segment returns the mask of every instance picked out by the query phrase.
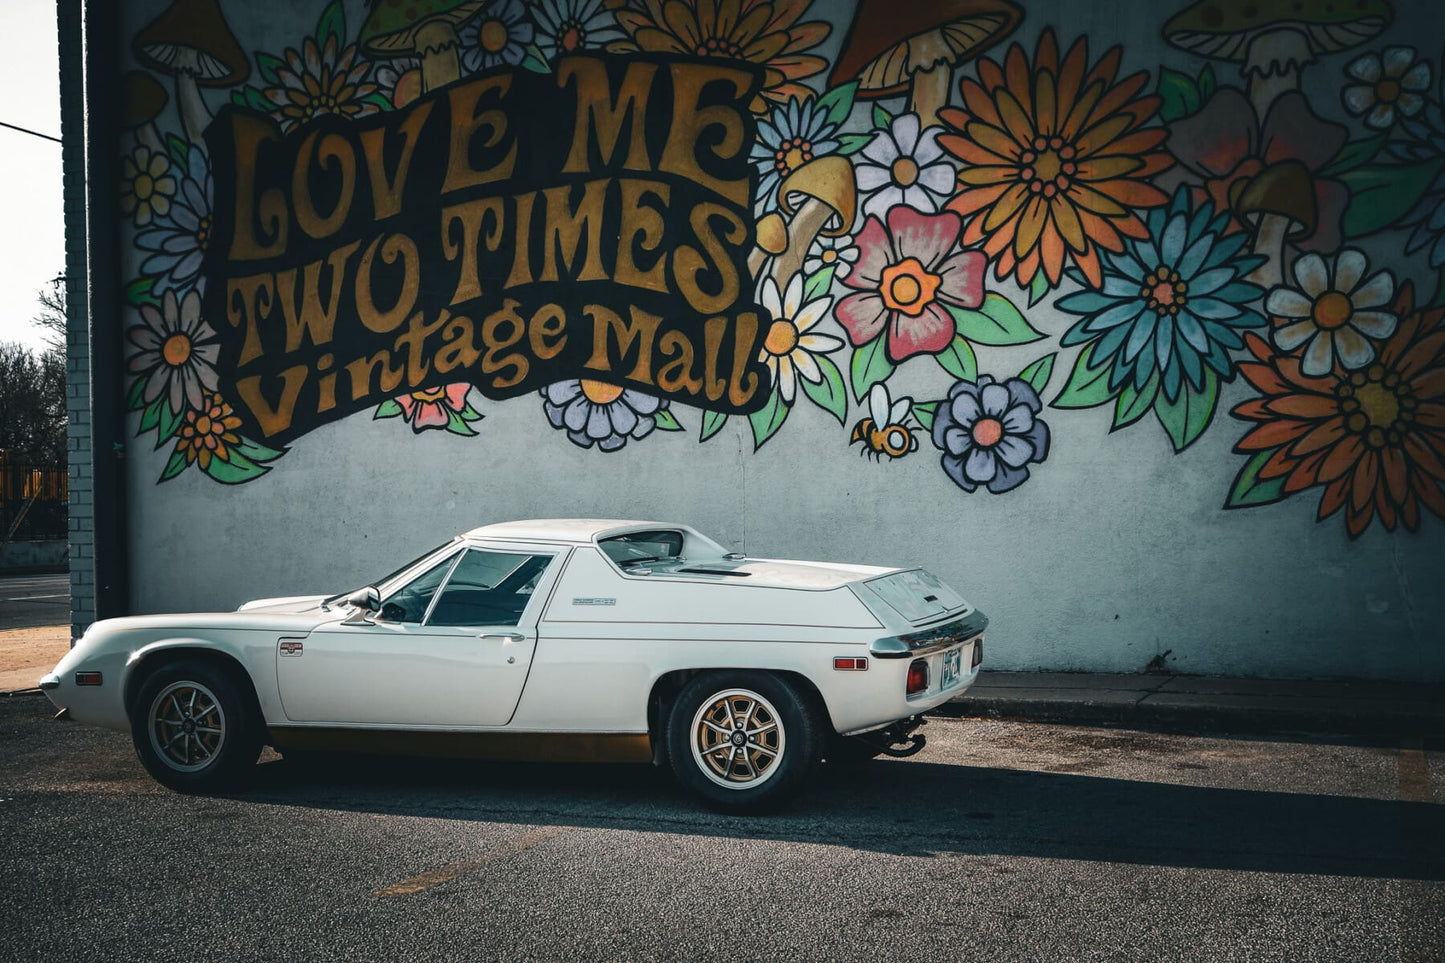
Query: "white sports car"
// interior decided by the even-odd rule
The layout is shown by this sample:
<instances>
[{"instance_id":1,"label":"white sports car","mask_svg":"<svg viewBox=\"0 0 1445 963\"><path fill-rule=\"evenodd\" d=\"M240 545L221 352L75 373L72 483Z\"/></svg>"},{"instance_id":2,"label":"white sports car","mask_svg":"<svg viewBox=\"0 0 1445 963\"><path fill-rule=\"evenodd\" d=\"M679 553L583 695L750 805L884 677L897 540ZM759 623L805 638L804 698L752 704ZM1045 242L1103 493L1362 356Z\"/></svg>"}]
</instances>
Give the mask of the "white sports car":
<instances>
[{"instance_id":1,"label":"white sports car","mask_svg":"<svg viewBox=\"0 0 1445 963\"><path fill-rule=\"evenodd\" d=\"M682 784L716 806L740 811L767 806L796 790L819 759L917 752L922 713L962 694L978 676L986 617L927 571L749 558L731 552L685 525L603 520L540 520L496 524L469 531L369 585L344 595L258 599L230 613L128 617L96 622L40 685L53 702L77 721L131 732L140 760L158 781L180 791L208 790L236 781L252 767L264 743L284 754L320 750L558 761L649 761L670 766Z\"/></svg>"}]
</instances>

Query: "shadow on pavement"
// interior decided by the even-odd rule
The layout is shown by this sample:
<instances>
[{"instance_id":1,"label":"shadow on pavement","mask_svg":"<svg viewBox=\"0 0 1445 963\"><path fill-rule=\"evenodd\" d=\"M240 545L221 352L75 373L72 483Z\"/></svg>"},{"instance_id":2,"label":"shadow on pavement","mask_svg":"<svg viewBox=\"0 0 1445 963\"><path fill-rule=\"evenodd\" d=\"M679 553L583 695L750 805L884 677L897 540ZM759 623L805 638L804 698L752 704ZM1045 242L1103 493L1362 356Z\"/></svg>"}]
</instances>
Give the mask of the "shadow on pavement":
<instances>
[{"instance_id":1,"label":"shadow on pavement","mask_svg":"<svg viewBox=\"0 0 1445 963\"><path fill-rule=\"evenodd\" d=\"M708 812L676 790L667 771L647 766L511 764L337 756L306 757L304 761L274 760L258 766L253 787L236 798L284 805L438 818L690 833L705 836L813 842L908 856L1020 856L1144 865L1445 881L1445 806L1350 797L1185 786L1090 776L884 760L858 766L821 766L812 789L776 815L737 817Z\"/></svg>"}]
</instances>

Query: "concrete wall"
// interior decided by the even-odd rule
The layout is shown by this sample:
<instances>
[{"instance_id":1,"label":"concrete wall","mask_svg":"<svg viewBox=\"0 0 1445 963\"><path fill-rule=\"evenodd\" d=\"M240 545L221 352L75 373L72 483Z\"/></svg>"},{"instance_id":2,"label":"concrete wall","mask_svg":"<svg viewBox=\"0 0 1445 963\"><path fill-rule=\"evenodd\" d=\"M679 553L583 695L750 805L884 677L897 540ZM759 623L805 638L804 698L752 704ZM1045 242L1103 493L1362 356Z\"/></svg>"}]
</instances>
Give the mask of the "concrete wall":
<instances>
[{"instance_id":1,"label":"concrete wall","mask_svg":"<svg viewBox=\"0 0 1445 963\"><path fill-rule=\"evenodd\" d=\"M517 517L592 515L686 520L745 553L930 566L992 615L990 663L999 668L1444 679L1445 313L1438 288L1445 147L1438 20L1420 3L1303 4L1295 22L1234 24L1214 5L972 4L975 20L934 30L939 4L757 3L706 6L555 0L496 2L433 39L430 54L395 56L411 35L400 5L135 1L121 13L128 111L122 144L121 266L129 432L124 502L132 609L227 608L253 596L350 588L461 529ZM324 105L306 93L305 74L336 85ZM177 61L178 37L202 37L203 55Z\"/></svg>"},{"instance_id":2,"label":"concrete wall","mask_svg":"<svg viewBox=\"0 0 1445 963\"><path fill-rule=\"evenodd\" d=\"M68 560L67 543L63 541L34 541L32 542L7 542L0 545L0 573L54 569L65 569Z\"/></svg>"}]
</instances>

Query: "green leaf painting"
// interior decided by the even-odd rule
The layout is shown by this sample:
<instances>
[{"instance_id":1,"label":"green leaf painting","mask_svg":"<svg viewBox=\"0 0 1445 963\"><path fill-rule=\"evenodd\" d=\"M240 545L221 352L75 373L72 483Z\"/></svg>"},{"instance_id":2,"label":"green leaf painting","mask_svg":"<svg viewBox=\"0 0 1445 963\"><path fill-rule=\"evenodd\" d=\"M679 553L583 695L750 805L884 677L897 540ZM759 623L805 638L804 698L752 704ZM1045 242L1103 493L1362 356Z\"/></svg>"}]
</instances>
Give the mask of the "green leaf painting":
<instances>
[{"instance_id":1,"label":"green leaf painting","mask_svg":"<svg viewBox=\"0 0 1445 963\"><path fill-rule=\"evenodd\" d=\"M803 297L803 302L808 303L826 295L832 284L836 269L836 265L827 265L807 277L804 282Z\"/></svg>"},{"instance_id":2,"label":"green leaf painting","mask_svg":"<svg viewBox=\"0 0 1445 963\"><path fill-rule=\"evenodd\" d=\"M1038 394L1042 396L1051 377L1056 358L1057 352L1051 352L1028 365L1020 372L1019 377L1030 384Z\"/></svg>"},{"instance_id":3,"label":"green leaf painting","mask_svg":"<svg viewBox=\"0 0 1445 963\"><path fill-rule=\"evenodd\" d=\"M821 383L815 383L799 377L799 383L803 390L813 402L836 417L840 424L846 424L847 399L841 371L831 359L821 355L814 358L823 375Z\"/></svg>"},{"instance_id":4,"label":"green leaf painting","mask_svg":"<svg viewBox=\"0 0 1445 963\"><path fill-rule=\"evenodd\" d=\"M709 410L704 412L700 424L699 442L703 442L714 436L727 422L728 416L724 413Z\"/></svg>"},{"instance_id":5,"label":"green leaf painting","mask_svg":"<svg viewBox=\"0 0 1445 963\"><path fill-rule=\"evenodd\" d=\"M951 306L947 308L955 321L957 333L972 342L990 346L1008 346L1028 343L1042 339L1044 335L1032 328L1019 310L1006 297L990 291L978 311Z\"/></svg>"},{"instance_id":6,"label":"green leaf painting","mask_svg":"<svg viewBox=\"0 0 1445 963\"><path fill-rule=\"evenodd\" d=\"M1171 402L1161 394L1155 400L1154 411L1173 443L1176 452L1184 450L1200 436L1212 420L1218 400L1218 379L1212 368L1205 367L1204 372L1204 385L1201 391L1186 382L1177 399Z\"/></svg>"},{"instance_id":7,"label":"green leaf painting","mask_svg":"<svg viewBox=\"0 0 1445 963\"><path fill-rule=\"evenodd\" d=\"M1245 508L1269 504L1283 500L1288 495L1284 490L1285 476L1273 479L1260 479L1259 472L1278 449L1270 449L1257 452L1246 462L1237 475L1224 504L1225 509Z\"/></svg>"},{"instance_id":8,"label":"green leaf painting","mask_svg":"<svg viewBox=\"0 0 1445 963\"><path fill-rule=\"evenodd\" d=\"M669 409L660 409L654 416L657 429L664 431L670 431L674 432L685 431L684 426L680 423Z\"/></svg>"},{"instance_id":9,"label":"green leaf painting","mask_svg":"<svg viewBox=\"0 0 1445 963\"><path fill-rule=\"evenodd\" d=\"M968 341L961 336L956 336L948 347L934 357L941 367L956 379L972 382L977 381L978 373L976 356Z\"/></svg>"},{"instance_id":10,"label":"green leaf painting","mask_svg":"<svg viewBox=\"0 0 1445 963\"><path fill-rule=\"evenodd\" d=\"M893 372L894 366L887 358L885 348L885 337L880 337L854 350L850 366L850 376L855 399L861 402L873 385L885 381Z\"/></svg>"},{"instance_id":11,"label":"green leaf painting","mask_svg":"<svg viewBox=\"0 0 1445 963\"><path fill-rule=\"evenodd\" d=\"M1106 364L1096 369L1090 366L1094 346L1091 342L1080 351L1066 385L1052 403L1053 408L1074 409L1092 407L1103 404L1113 398L1115 393L1109 388L1109 376L1110 366Z\"/></svg>"},{"instance_id":12,"label":"green leaf painting","mask_svg":"<svg viewBox=\"0 0 1445 963\"><path fill-rule=\"evenodd\" d=\"M1344 235L1351 238L1372 234L1392 225L1406 215L1445 165L1445 158L1436 158L1416 164L1362 167L1342 173L1339 178L1350 189L1351 197L1343 219Z\"/></svg>"},{"instance_id":13,"label":"green leaf painting","mask_svg":"<svg viewBox=\"0 0 1445 963\"><path fill-rule=\"evenodd\" d=\"M760 449L778 430L786 419L790 409L782 400L780 393L774 389L766 405L761 409L749 415L754 441L754 450Z\"/></svg>"},{"instance_id":14,"label":"green leaf painting","mask_svg":"<svg viewBox=\"0 0 1445 963\"><path fill-rule=\"evenodd\" d=\"M911 409L914 416L925 429L931 431L936 415L937 409L942 402L937 400L929 402L915 402Z\"/></svg>"},{"instance_id":15,"label":"green leaf painting","mask_svg":"<svg viewBox=\"0 0 1445 963\"><path fill-rule=\"evenodd\" d=\"M1120 429L1136 422L1141 418L1153 407L1160 388L1160 376L1156 370L1148 380L1142 390L1135 388L1132 381L1127 382L1117 397L1111 431Z\"/></svg>"}]
</instances>

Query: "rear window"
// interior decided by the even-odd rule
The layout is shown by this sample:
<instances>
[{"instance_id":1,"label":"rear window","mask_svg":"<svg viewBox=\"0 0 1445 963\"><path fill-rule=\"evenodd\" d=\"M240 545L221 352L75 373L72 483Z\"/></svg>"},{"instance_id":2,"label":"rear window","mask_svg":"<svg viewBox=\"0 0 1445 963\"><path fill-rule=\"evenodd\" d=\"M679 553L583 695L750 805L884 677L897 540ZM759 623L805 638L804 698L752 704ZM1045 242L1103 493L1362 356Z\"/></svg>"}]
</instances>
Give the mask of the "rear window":
<instances>
[{"instance_id":1,"label":"rear window","mask_svg":"<svg viewBox=\"0 0 1445 963\"><path fill-rule=\"evenodd\" d=\"M965 604L963 597L926 570L918 569L886 575L872 580L867 583L874 592L908 621L915 623L942 615Z\"/></svg>"},{"instance_id":2,"label":"rear window","mask_svg":"<svg viewBox=\"0 0 1445 963\"><path fill-rule=\"evenodd\" d=\"M613 562L624 568L636 564L674 559L680 556L683 544L683 534L675 530L655 530L629 533L598 540L599 546Z\"/></svg>"}]
</instances>

